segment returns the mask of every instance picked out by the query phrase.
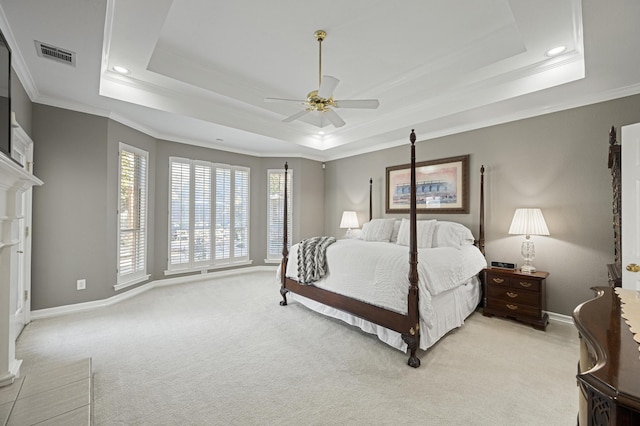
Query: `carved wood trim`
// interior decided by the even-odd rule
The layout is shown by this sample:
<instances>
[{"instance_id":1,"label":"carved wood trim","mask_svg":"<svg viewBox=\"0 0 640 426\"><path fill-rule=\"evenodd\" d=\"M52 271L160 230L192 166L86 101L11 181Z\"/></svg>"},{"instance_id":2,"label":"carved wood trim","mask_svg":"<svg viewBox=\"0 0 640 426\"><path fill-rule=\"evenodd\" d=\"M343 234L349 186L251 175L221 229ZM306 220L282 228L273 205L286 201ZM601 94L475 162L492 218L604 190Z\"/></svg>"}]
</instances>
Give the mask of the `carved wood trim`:
<instances>
[{"instance_id":1,"label":"carved wood trim","mask_svg":"<svg viewBox=\"0 0 640 426\"><path fill-rule=\"evenodd\" d=\"M609 267L609 271L610 280L614 286L621 286L621 257L622 253L621 246L621 231L622 227L621 214L621 203L622 199L621 186L622 182L621 167L621 147L617 140L616 131L612 125L609 134L609 145L608 166L611 172L612 188L613 194L612 202L613 222L614 244L614 264Z\"/></svg>"}]
</instances>

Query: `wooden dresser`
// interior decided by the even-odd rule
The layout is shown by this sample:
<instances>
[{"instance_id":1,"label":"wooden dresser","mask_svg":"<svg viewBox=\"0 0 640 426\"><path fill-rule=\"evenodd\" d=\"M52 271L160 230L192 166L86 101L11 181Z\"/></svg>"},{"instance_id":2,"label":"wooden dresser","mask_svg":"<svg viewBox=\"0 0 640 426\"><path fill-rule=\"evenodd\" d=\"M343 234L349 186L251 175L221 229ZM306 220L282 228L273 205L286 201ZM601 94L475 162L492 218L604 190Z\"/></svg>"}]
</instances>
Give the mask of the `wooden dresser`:
<instances>
[{"instance_id":1,"label":"wooden dresser","mask_svg":"<svg viewBox=\"0 0 640 426\"><path fill-rule=\"evenodd\" d=\"M595 287L596 298L579 305L572 314L580 336L580 359L578 364L579 408L578 425L640 425L640 356L639 345L633 339L633 335L621 315L619 299L613 287Z\"/></svg>"}]
</instances>

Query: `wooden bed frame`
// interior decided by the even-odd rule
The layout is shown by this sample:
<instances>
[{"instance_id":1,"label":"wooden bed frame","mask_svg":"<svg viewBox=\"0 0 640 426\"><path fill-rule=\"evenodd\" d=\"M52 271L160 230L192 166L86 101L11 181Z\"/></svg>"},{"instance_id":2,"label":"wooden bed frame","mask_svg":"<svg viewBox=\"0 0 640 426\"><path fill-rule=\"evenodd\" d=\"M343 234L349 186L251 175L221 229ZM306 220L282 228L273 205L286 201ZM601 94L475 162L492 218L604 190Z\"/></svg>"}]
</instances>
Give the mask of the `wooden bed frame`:
<instances>
[{"instance_id":1,"label":"wooden bed frame","mask_svg":"<svg viewBox=\"0 0 640 426\"><path fill-rule=\"evenodd\" d=\"M420 367L420 360L416 355L420 340L420 332L418 302L418 269L417 230L416 207L415 134L413 129L410 134L411 150L411 184L410 205L409 282L407 302L409 306L405 315L376 306L348 297L310 285L302 285L290 278L286 278L286 268L288 260L287 199L287 175L288 165L285 164L284 212L283 255L281 266L281 286L280 293L283 299L280 303L281 307L287 305L286 295L289 291L346 312L381 326L400 333L410 352L408 365L415 368ZM480 219L479 238L475 243L484 255L484 165L481 169L480 209ZM372 218L372 179L370 179L370 196L369 217Z\"/></svg>"}]
</instances>

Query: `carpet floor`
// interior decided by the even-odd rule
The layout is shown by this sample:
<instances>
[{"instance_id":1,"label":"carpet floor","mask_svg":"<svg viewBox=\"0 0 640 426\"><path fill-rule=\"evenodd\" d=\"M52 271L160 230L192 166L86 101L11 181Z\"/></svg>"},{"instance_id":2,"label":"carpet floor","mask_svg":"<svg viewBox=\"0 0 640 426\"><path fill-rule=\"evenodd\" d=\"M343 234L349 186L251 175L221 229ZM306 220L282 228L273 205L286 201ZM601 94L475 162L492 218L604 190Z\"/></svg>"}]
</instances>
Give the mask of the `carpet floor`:
<instances>
[{"instance_id":1,"label":"carpet floor","mask_svg":"<svg viewBox=\"0 0 640 426\"><path fill-rule=\"evenodd\" d=\"M407 356L355 328L313 312L294 302L285 307L280 306L279 284L272 272L258 272L186 284L160 287L114 305L69 315L32 321L17 341L16 353L25 374L36 374L61 364L91 357L94 371L93 425L393 425L405 423L430 425L575 425L578 394L575 377L579 353L577 332L574 326L552 322L545 333L512 321L472 314L462 328L455 330L427 351L419 351L422 367L415 369L406 366Z\"/></svg>"}]
</instances>

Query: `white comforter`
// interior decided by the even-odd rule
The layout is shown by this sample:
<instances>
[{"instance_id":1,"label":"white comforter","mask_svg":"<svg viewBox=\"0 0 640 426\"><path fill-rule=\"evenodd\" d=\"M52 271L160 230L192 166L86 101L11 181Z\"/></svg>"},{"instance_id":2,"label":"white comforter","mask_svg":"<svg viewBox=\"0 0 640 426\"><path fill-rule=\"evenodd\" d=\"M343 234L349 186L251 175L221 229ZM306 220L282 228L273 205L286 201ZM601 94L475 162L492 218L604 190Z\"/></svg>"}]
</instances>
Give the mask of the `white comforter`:
<instances>
[{"instance_id":1,"label":"white comforter","mask_svg":"<svg viewBox=\"0 0 640 426\"><path fill-rule=\"evenodd\" d=\"M313 285L404 314L407 312L407 303L409 263L409 247L391 243L373 242L351 239L338 241L327 249L328 275ZM421 319L424 325L431 328L433 315L431 301L434 296L464 284L486 267L486 259L475 246L469 245L460 249L449 247L419 249L418 257L419 295L419 307ZM289 278L297 279L297 244L290 251L286 274Z\"/></svg>"}]
</instances>

